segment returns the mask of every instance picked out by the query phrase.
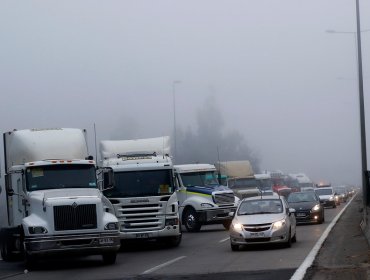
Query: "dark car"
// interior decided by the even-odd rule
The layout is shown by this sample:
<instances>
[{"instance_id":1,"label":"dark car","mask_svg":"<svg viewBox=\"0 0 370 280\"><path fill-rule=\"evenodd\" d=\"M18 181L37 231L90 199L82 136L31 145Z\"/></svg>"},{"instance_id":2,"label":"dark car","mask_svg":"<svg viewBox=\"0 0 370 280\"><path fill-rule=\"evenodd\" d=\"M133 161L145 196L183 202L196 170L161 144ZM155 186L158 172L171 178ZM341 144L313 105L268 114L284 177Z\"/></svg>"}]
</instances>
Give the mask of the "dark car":
<instances>
[{"instance_id":1,"label":"dark car","mask_svg":"<svg viewBox=\"0 0 370 280\"><path fill-rule=\"evenodd\" d=\"M325 219L324 216L324 207L320 204L320 200L318 196L317 196L315 192L295 192L290 194L287 201L288 201L290 207L295 209L296 221L298 223L319 223L319 224L323 223Z\"/></svg>"}]
</instances>

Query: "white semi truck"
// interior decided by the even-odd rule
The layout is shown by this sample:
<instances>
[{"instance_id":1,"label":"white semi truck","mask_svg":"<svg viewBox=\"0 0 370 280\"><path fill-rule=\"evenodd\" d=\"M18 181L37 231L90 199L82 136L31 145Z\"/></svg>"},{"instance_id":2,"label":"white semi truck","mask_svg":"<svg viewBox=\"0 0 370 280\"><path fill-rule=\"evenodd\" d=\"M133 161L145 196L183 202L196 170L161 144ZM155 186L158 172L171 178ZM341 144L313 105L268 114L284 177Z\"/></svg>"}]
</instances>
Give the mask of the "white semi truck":
<instances>
[{"instance_id":1,"label":"white semi truck","mask_svg":"<svg viewBox=\"0 0 370 280\"><path fill-rule=\"evenodd\" d=\"M112 214L107 212L112 206L99 189L95 161L88 157L86 130L66 128L58 129L37 129L15 130L4 134L5 178L8 221L6 226L1 231L1 253L3 260L8 261L19 259L24 256L27 265L32 265L38 258L56 254L63 254L102 255L104 263L111 264L115 262L117 253L120 246L117 218ZM113 175L111 171L106 170L99 173L106 178L102 187L111 187L113 180Z\"/></svg>"},{"instance_id":2,"label":"white semi truck","mask_svg":"<svg viewBox=\"0 0 370 280\"><path fill-rule=\"evenodd\" d=\"M179 200L180 210L180 217L183 224L189 232L196 232L200 230L202 225L209 224L223 224L227 230L230 226L232 217L228 213L235 212L239 199L235 197L233 191L226 186L220 185L218 181L215 166L210 164L185 164L183 165L175 165L176 183L178 187L177 195Z\"/></svg>"},{"instance_id":3,"label":"white semi truck","mask_svg":"<svg viewBox=\"0 0 370 280\"><path fill-rule=\"evenodd\" d=\"M161 240L174 247L179 245L182 237L179 219L178 202L174 181L173 165L170 156L170 147L169 136L153 138L132 140L101 141L100 145L100 149L102 161L102 166L112 168L114 172L115 184L115 188L104 192L114 206L115 213L118 219L121 239L123 243L129 240Z\"/></svg>"},{"instance_id":4,"label":"white semi truck","mask_svg":"<svg viewBox=\"0 0 370 280\"><path fill-rule=\"evenodd\" d=\"M261 195L261 191L259 187L259 183L255 178L253 169L251 163L247 160L241 160L239 161L232 161L218 162L216 165L218 172L222 174L227 176L227 183L228 187L234 191L235 195L242 199L249 197Z\"/></svg>"}]
</instances>

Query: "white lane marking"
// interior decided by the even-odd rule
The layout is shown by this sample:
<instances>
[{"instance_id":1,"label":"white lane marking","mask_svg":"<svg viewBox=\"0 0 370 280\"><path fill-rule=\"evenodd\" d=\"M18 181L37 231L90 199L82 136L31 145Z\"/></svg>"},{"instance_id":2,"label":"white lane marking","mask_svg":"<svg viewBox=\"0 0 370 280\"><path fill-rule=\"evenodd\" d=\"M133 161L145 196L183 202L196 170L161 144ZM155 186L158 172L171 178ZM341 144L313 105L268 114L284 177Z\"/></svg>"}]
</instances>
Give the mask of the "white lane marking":
<instances>
[{"instance_id":1,"label":"white lane marking","mask_svg":"<svg viewBox=\"0 0 370 280\"><path fill-rule=\"evenodd\" d=\"M339 212L326 229L320 238L316 243L310 252L302 263L297 269L293 275L290 279L291 280L302 280L304 277L307 270L312 264L318 252L322 246L322 245L328 236L330 232L342 214L357 195L357 193L356 193L343 209Z\"/></svg>"},{"instance_id":2,"label":"white lane marking","mask_svg":"<svg viewBox=\"0 0 370 280\"><path fill-rule=\"evenodd\" d=\"M174 259L159 265L147 270L140 274L142 274L142 275L151 273L157 270L169 265L182 259L186 257L187 256L181 256L179 257Z\"/></svg>"},{"instance_id":3,"label":"white lane marking","mask_svg":"<svg viewBox=\"0 0 370 280\"><path fill-rule=\"evenodd\" d=\"M229 237L226 238L221 240L220 239L219 243L222 243L229 240L231 238Z\"/></svg>"}]
</instances>

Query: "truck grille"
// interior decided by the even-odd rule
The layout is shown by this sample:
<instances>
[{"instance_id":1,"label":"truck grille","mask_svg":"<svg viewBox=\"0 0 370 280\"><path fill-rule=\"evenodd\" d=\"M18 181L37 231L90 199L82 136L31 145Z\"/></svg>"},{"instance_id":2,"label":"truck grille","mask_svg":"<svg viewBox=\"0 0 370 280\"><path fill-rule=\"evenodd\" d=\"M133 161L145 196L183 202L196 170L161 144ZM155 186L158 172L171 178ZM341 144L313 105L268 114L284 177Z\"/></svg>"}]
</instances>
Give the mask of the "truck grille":
<instances>
[{"instance_id":1,"label":"truck grille","mask_svg":"<svg viewBox=\"0 0 370 280\"><path fill-rule=\"evenodd\" d=\"M218 193L214 194L213 198L214 200L215 204L234 204L235 199L233 191L232 193Z\"/></svg>"},{"instance_id":2,"label":"truck grille","mask_svg":"<svg viewBox=\"0 0 370 280\"><path fill-rule=\"evenodd\" d=\"M54 225L56 231L71 230L76 230L93 229L97 228L97 223L96 204L87 204L85 205L71 205L55 206L53 207L54 211Z\"/></svg>"},{"instance_id":3,"label":"truck grille","mask_svg":"<svg viewBox=\"0 0 370 280\"><path fill-rule=\"evenodd\" d=\"M121 231L134 232L146 231L151 230L159 230L164 228L164 210L165 204L160 203L146 204L116 205L119 214L118 218L120 222L121 226Z\"/></svg>"}]
</instances>

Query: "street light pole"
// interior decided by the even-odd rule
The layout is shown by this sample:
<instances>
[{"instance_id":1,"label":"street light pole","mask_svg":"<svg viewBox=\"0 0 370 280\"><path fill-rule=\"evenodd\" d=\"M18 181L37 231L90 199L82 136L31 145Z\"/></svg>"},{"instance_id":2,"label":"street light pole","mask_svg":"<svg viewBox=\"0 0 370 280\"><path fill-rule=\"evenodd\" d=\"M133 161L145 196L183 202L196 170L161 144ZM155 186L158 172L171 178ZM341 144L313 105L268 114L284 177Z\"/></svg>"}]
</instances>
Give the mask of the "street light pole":
<instances>
[{"instance_id":1,"label":"street light pole","mask_svg":"<svg viewBox=\"0 0 370 280\"><path fill-rule=\"evenodd\" d=\"M174 80L172 84L173 102L173 121L174 145L174 163L177 158L177 154L176 139L176 104L176 84L182 83L180 82L182 81Z\"/></svg>"},{"instance_id":2,"label":"street light pole","mask_svg":"<svg viewBox=\"0 0 370 280\"><path fill-rule=\"evenodd\" d=\"M359 101L360 110L361 142L362 169L362 186L364 198L365 206L368 205L370 201L369 196L368 185L369 185L368 181L367 170L367 162L366 139L365 118L364 103L363 84L362 61L361 35L360 17L359 0L356 0L356 15L357 37L357 57L358 67Z\"/></svg>"},{"instance_id":3,"label":"street light pole","mask_svg":"<svg viewBox=\"0 0 370 280\"><path fill-rule=\"evenodd\" d=\"M370 29L361 30L360 21L360 17L359 0L356 0L356 32L352 31L344 31L326 30L327 33L352 34L354 35L356 51L357 73L359 101L360 123L361 150L361 172L362 186L364 201L365 206L370 204L370 193L368 189L369 184L368 180L367 167L367 161L366 140L365 117L364 102L363 83L362 60L361 35L362 32L366 32L370 31Z\"/></svg>"}]
</instances>

